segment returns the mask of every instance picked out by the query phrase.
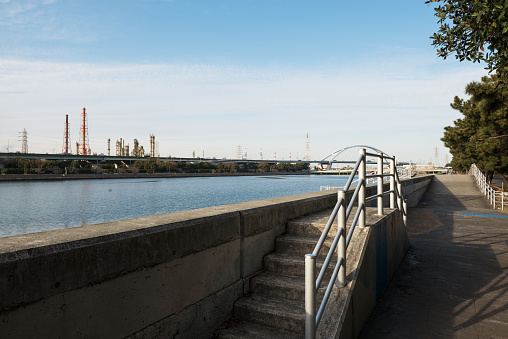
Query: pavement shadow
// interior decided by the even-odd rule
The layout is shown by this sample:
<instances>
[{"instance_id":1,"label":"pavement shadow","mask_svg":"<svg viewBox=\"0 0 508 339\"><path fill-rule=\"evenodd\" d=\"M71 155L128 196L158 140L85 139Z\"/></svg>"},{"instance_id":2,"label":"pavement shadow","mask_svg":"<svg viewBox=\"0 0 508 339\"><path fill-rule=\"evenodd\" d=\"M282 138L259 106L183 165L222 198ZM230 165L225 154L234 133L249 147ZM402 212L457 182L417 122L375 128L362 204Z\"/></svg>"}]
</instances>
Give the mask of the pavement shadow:
<instances>
[{"instance_id":1,"label":"pavement shadow","mask_svg":"<svg viewBox=\"0 0 508 339\"><path fill-rule=\"evenodd\" d=\"M478 217L479 213L465 213L472 211L488 211L482 196L478 193L478 189L463 177L443 176L435 177L417 207L409 209L408 220L408 233L412 246L386 290L379 304L360 337L365 338L476 338L482 337L497 338L505 338L508 331L508 234L507 219L483 217Z\"/></svg>"}]
</instances>

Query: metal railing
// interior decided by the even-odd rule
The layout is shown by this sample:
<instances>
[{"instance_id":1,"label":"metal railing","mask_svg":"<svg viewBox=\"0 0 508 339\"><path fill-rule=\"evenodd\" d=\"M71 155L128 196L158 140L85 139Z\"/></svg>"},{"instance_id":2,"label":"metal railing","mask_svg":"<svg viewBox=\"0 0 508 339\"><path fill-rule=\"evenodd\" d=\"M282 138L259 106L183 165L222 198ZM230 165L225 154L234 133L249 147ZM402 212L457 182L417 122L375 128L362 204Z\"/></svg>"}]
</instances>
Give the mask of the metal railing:
<instances>
[{"instance_id":1,"label":"metal railing","mask_svg":"<svg viewBox=\"0 0 508 339\"><path fill-rule=\"evenodd\" d=\"M508 208L508 192L498 191L493 188L487 181L485 175L477 168L476 164L472 164L469 171L469 174L473 175L478 186L483 194L486 195L489 202L495 210L499 207L503 212L506 205Z\"/></svg>"},{"instance_id":2,"label":"metal railing","mask_svg":"<svg viewBox=\"0 0 508 339\"><path fill-rule=\"evenodd\" d=\"M413 174L412 170L410 168L408 169L405 165L402 169L397 167L397 171L399 178L411 178ZM325 186L320 186L320 191L332 190L339 189L344 189L344 186L339 186L323 185ZM367 178L366 183L368 185L373 184L377 182L377 178L371 177L372 178ZM354 187L358 185L359 178L357 178L352 181L350 187ZM385 182L389 181L390 178L388 176L384 176L383 181Z\"/></svg>"},{"instance_id":3,"label":"metal railing","mask_svg":"<svg viewBox=\"0 0 508 339\"><path fill-rule=\"evenodd\" d=\"M377 199L377 215L383 215L383 195L390 195L390 208L397 208L402 211L404 223L406 225L407 206L402 194L402 186L396 168L395 157L390 157L379 154L366 153L366 149L360 149L358 159L348 181L342 190L338 190L338 200L328 221L312 253L305 255L305 339L314 339L326 305L335 283L340 287L346 286L346 251L356 227L364 229L366 221L366 202ZM338 218L338 229L321 269L316 279L317 268L316 259L327 237L335 218ZM318 308L316 297L337 247L337 261L323 298ZM377 157L377 173L372 175L366 175L366 156ZM366 197L366 185L368 178L377 178L377 194ZM349 189L358 171L358 183L349 203L346 207L346 193ZM346 237L346 223L353 209L353 205L357 201L358 208ZM383 173L383 162L386 158L390 162L389 173ZM388 191L383 191L384 177L390 178L390 187Z\"/></svg>"},{"instance_id":4,"label":"metal railing","mask_svg":"<svg viewBox=\"0 0 508 339\"><path fill-rule=\"evenodd\" d=\"M327 190L344 189L345 186L335 186L327 185L325 186L320 186L320 191ZM376 183L377 182L377 178L369 178L365 181L367 185ZM350 186L353 187L357 186L359 181L359 178L355 178L351 183ZM384 178L384 182L388 181L388 179L390 178L386 177Z\"/></svg>"}]
</instances>

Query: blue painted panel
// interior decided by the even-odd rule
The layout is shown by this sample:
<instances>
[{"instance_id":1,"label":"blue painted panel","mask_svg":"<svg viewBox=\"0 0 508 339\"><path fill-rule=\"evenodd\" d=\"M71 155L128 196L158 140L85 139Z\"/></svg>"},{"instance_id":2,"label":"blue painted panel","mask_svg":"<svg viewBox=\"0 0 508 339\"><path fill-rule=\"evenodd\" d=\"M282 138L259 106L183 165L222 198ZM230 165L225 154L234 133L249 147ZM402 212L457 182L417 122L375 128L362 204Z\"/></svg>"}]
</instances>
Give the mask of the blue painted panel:
<instances>
[{"instance_id":1,"label":"blue painted panel","mask_svg":"<svg viewBox=\"0 0 508 339\"><path fill-rule=\"evenodd\" d=\"M381 225L376 226L376 298L379 299L385 288L387 284L387 230L386 223L382 223Z\"/></svg>"}]
</instances>

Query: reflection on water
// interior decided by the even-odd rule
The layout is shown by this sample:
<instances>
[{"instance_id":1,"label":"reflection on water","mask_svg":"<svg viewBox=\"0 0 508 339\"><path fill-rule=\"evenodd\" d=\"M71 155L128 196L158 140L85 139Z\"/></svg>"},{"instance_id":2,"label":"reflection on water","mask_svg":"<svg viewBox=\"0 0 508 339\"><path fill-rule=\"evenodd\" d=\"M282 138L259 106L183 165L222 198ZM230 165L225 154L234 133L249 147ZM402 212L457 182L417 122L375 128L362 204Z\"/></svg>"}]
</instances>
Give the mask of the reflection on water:
<instances>
[{"instance_id":1,"label":"reflection on water","mask_svg":"<svg viewBox=\"0 0 508 339\"><path fill-rule=\"evenodd\" d=\"M292 176L199 177L193 178L164 178L155 180L139 179L99 179L95 180L0 182L0 237L114 221L220 205L313 192L325 185L340 186L345 184L347 177L340 176L297 175ZM285 179L283 180L264 180L266 179Z\"/></svg>"}]
</instances>

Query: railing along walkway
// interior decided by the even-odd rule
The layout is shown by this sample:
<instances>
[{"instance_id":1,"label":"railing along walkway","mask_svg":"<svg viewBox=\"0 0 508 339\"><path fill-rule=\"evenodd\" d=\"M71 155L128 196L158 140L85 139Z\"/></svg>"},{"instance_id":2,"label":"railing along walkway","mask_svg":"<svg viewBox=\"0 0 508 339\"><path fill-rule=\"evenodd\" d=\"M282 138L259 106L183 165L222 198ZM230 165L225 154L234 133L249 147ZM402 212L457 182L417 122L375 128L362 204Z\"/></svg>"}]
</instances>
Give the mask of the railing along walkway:
<instances>
[{"instance_id":1,"label":"railing along walkway","mask_svg":"<svg viewBox=\"0 0 508 339\"><path fill-rule=\"evenodd\" d=\"M499 191L494 188L488 183L486 178L484 174L479 170L476 164L472 164L469 173L474 176L476 182L481 191L487 198L494 209L500 208L503 212L506 206L508 209L508 192Z\"/></svg>"},{"instance_id":2,"label":"railing along walkway","mask_svg":"<svg viewBox=\"0 0 508 339\"><path fill-rule=\"evenodd\" d=\"M469 175L436 175L416 207L410 209L407 230L412 247L394 275L376 309L360 334L359 339L420 338L507 338L508 328L508 217L503 211L493 211L478 189L473 177Z\"/></svg>"},{"instance_id":3,"label":"railing along walkway","mask_svg":"<svg viewBox=\"0 0 508 339\"><path fill-rule=\"evenodd\" d=\"M358 159L352 172L344 188L338 191L338 200L312 254L305 255L305 339L315 338L317 329L334 285L334 283L343 288L346 284L346 250L357 226L361 229L365 227L366 213L366 201L377 200L377 215L383 215L383 195L390 195L390 208L398 208L403 214L404 223L406 223L407 208L402 193L402 188L396 167L395 157L389 157L382 154L367 153L365 149L360 149ZM317 278L316 259L327 237L335 218L338 218L338 230ZM332 258L337 248L338 259L320 306L316 302L316 295L321 285ZM366 186L368 178L377 178L377 194L366 198ZM366 175L367 156L377 158L377 174ZM349 204L346 204L346 193L350 188L357 172L358 174L357 185ZM346 237L346 222L352 213L355 202L358 207L354 215L349 231ZM390 187L389 191L383 191L383 184L385 176L390 178ZM383 162L386 158L390 162L389 173L383 173Z\"/></svg>"}]
</instances>

